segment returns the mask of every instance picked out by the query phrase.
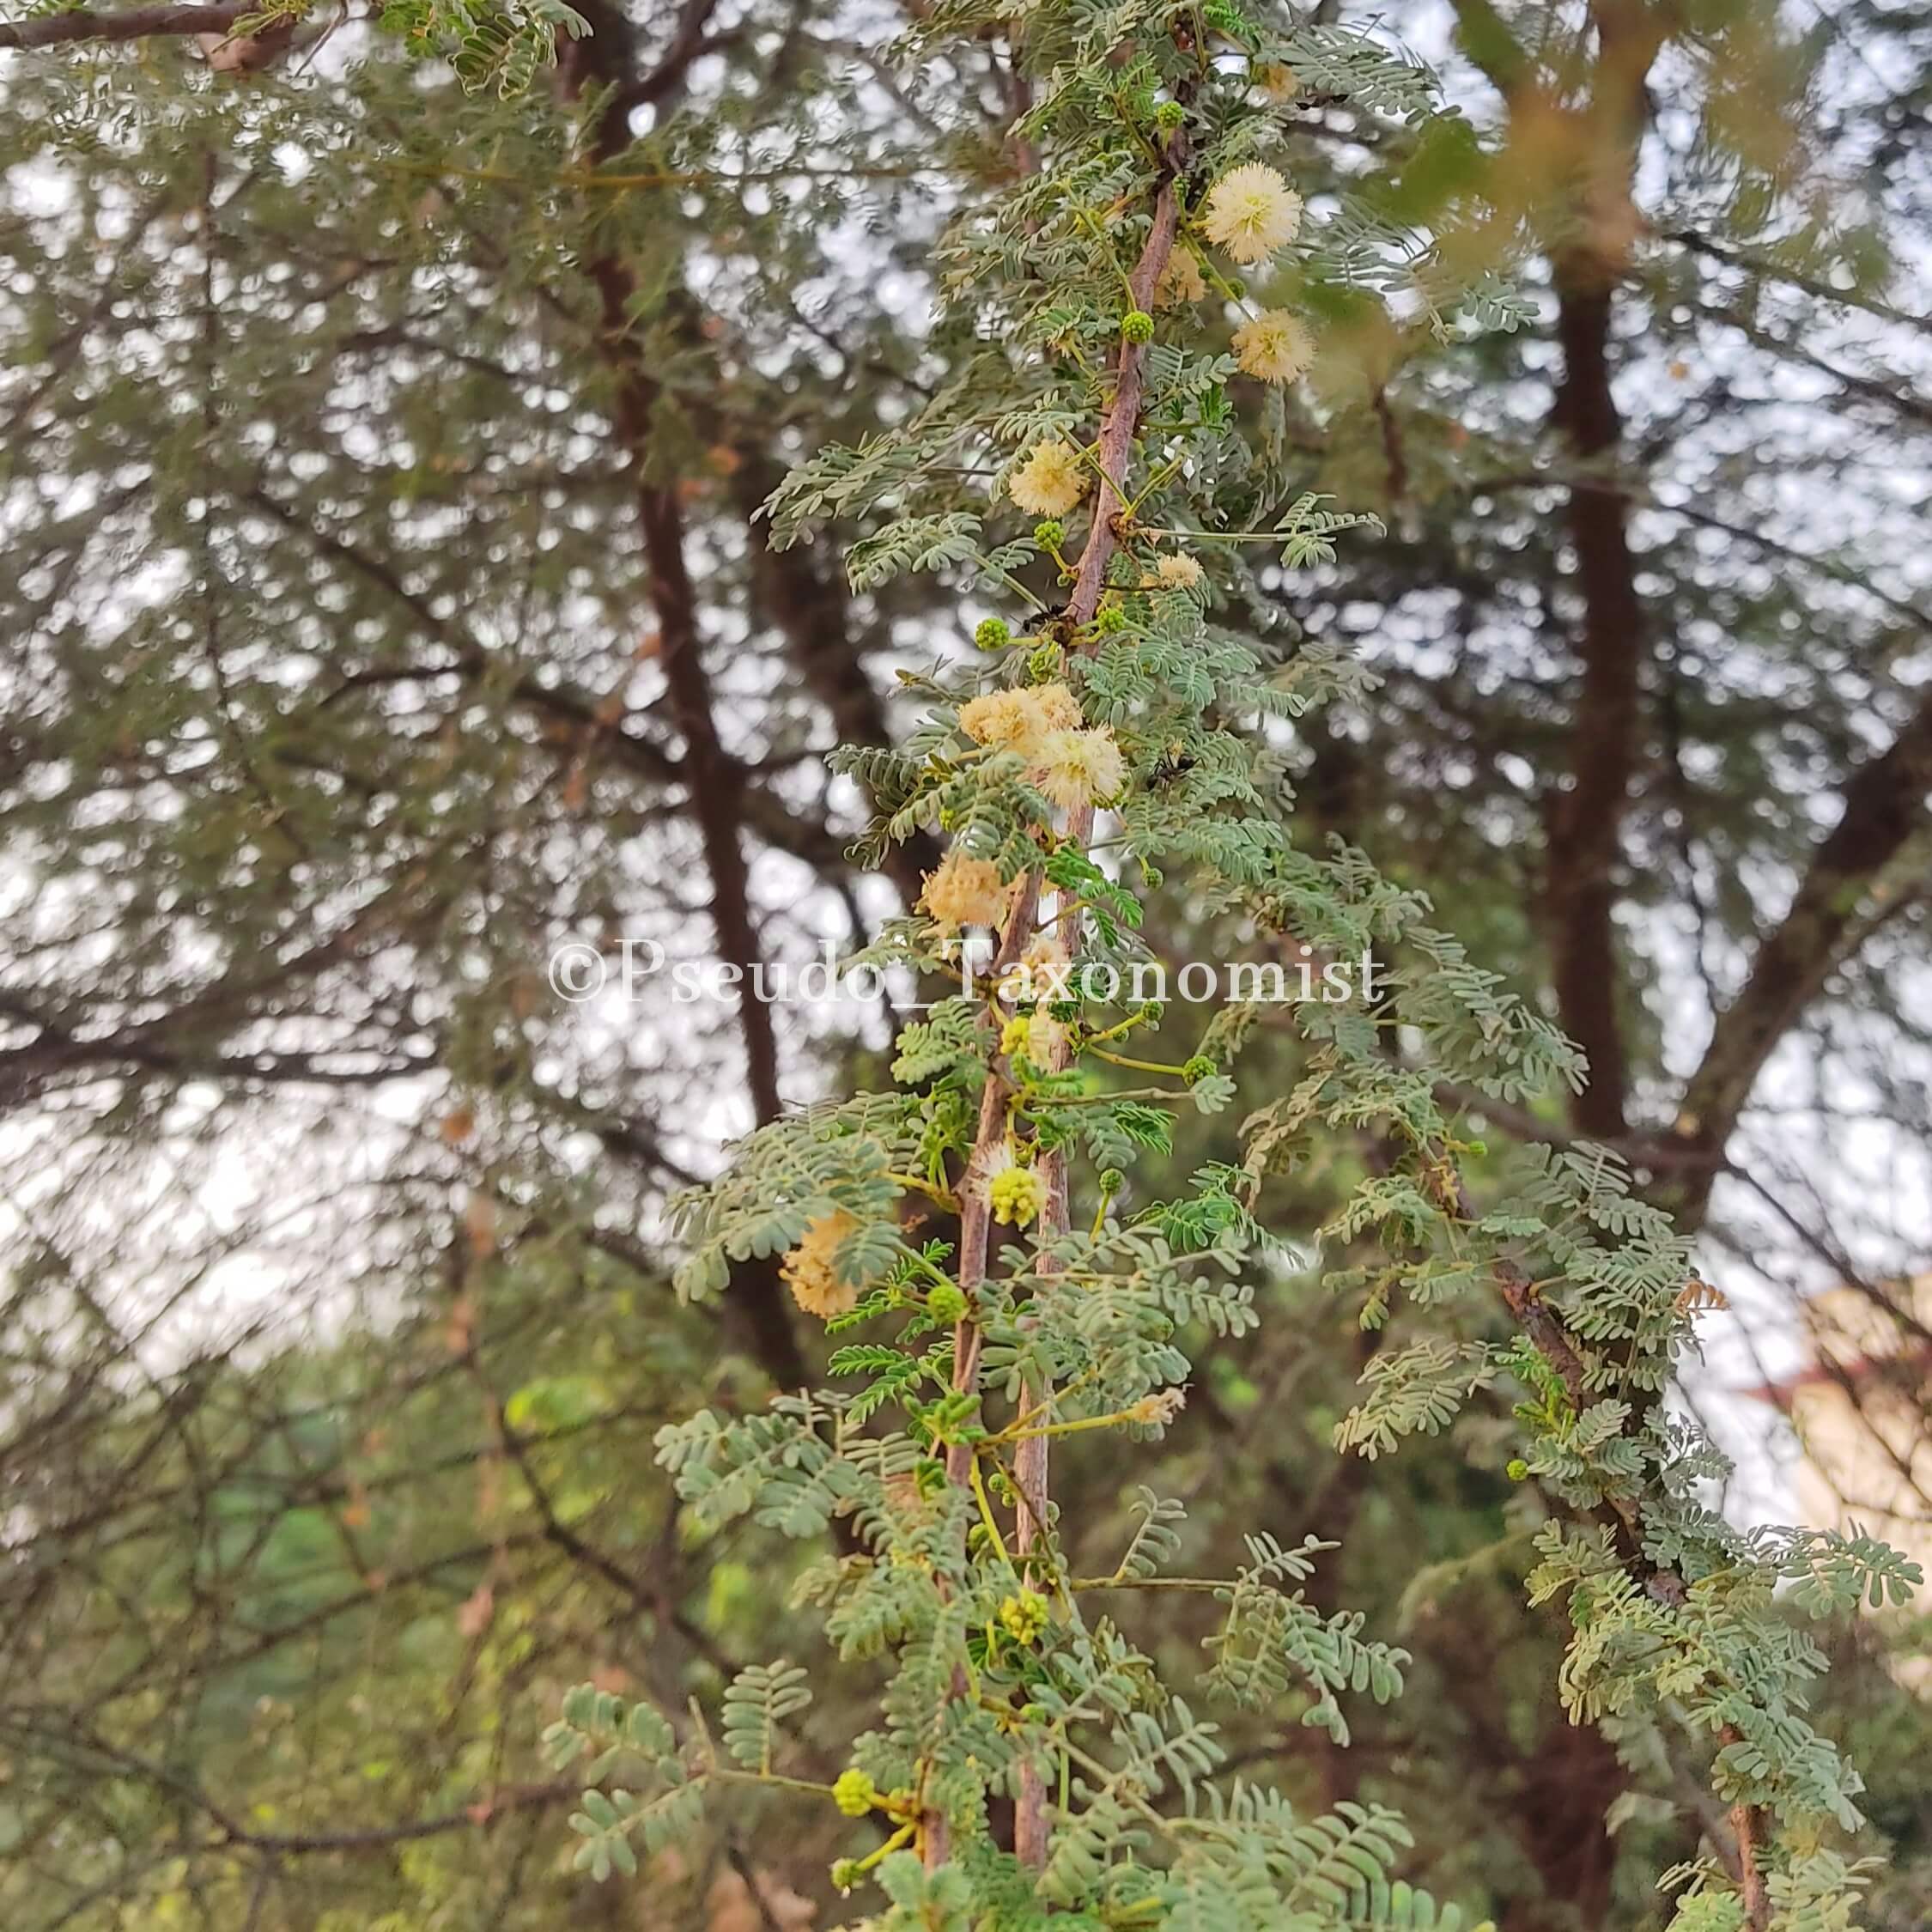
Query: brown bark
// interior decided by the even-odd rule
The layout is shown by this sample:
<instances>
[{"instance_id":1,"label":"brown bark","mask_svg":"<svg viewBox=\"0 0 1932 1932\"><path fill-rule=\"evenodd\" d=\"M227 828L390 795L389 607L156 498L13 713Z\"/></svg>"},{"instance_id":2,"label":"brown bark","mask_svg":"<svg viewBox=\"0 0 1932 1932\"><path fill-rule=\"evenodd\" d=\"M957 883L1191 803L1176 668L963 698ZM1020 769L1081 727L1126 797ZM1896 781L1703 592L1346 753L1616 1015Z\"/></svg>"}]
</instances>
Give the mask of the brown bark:
<instances>
[{"instance_id":1,"label":"brown bark","mask_svg":"<svg viewBox=\"0 0 1932 1932\"><path fill-rule=\"evenodd\" d=\"M712 890L710 910L720 959L738 969L744 989L738 1008L749 1087L757 1122L775 1121L781 1111L777 1044L769 1006L750 995L750 976L762 957L752 909L739 807L749 775L722 743L707 672L697 601L685 556L683 516L675 483L653 478L649 465L653 414L661 392L632 328L637 281L623 255L608 246L594 248L586 264L601 304L599 347L614 381L614 427L631 465L670 716L685 742L681 768ZM559 73L573 97L596 85L617 89L598 124L586 157L594 166L606 163L628 147L629 108L673 95L704 46L709 0L692 0L680 15L670 45L647 76L633 70L630 31L619 16L601 4L589 14L594 31L574 46ZM809 1379L775 1266L768 1261L741 1269L738 1287L758 1360L780 1384L796 1388Z\"/></svg>"},{"instance_id":2,"label":"brown bark","mask_svg":"<svg viewBox=\"0 0 1932 1932\"><path fill-rule=\"evenodd\" d=\"M213 33L218 38L228 34L238 21L261 10L260 0L221 0L218 4L163 6L104 12L84 9L52 13L19 21L0 23L0 51L39 48L55 45L88 41L125 41L143 38Z\"/></svg>"},{"instance_id":3,"label":"brown bark","mask_svg":"<svg viewBox=\"0 0 1932 1932\"><path fill-rule=\"evenodd\" d=\"M1625 1130L1629 1076L1619 1002L1622 982L1613 919L1622 823L1643 741L1642 677L1649 641L1628 535L1628 495L1613 472L1624 433L1613 389L1611 352L1617 289L1636 222L1630 199L1649 68L1665 37L1659 10L1643 0L1604 0L1592 9L1599 35L1590 103L1581 120L1583 184L1568 214L1578 236L1554 261L1563 369L1550 417L1581 475L1569 490L1568 524L1584 614L1579 645L1582 669L1567 787L1552 800L1547 822L1548 920L1554 988L1563 1024L1589 1060L1590 1083L1571 1103L1577 1131L1613 1139Z\"/></svg>"},{"instance_id":4,"label":"brown bark","mask_svg":"<svg viewBox=\"0 0 1932 1932\"><path fill-rule=\"evenodd\" d=\"M1628 1077L1619 1006L1621 983L1613 922L1621 822L1639 748L1645 618L1635 586L1624 494L1615 483L1572 485L1567 516L1585 612L1580 648L1583 663L1568 786L1552 800L1547 823L1548 914L1553 984L1563 1024L1589 1059L1589 1083L1571 1102L1571 1118L1579 1132L1613 1138L1625 1131ZM1613 302L1610 288L1559 278L1558 334L1564 365L1552 416L1580 465L1608 461L1622 433L1611 389L1608 350Z\"/></svg>"}]
</instances>

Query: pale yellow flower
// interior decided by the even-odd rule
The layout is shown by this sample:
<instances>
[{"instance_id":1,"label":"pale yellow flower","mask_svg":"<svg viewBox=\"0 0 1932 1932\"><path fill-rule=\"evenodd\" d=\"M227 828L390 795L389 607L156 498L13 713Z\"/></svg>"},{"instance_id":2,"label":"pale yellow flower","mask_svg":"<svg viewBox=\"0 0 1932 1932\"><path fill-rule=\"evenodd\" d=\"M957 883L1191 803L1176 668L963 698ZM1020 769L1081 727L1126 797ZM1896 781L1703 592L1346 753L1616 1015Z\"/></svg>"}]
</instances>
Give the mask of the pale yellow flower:
<instances>
[{"instance_id":1,"label":"pale yellow flower","mask_svg":"<svg viewBox=\"0 0 1932 1932\"><path fill-rule=\"evenodd\" d=\"M1300 318L1285 310L1269 310L1243 325L1234 334L1233 345L1238 367L1248 374L1271 384L1291 383L1305 373L1315 360L1316 346L1313 333Z\"/></svg>"},{"instance_id":2,"label":"pale yellow flower","mask_svg":"<svg viewBox=\"0 0 1932 1932\"><path fill-rule=\"evenodd\" d=\"M1155 289L1155 307L1159 307L1189 305L1203 300L1208 291L1197 259L1192 251L1181 245L1176 245Z\"/></svg>"},{"instance_id":3,"label":"pale yellow flower","mask_svg":"<svg viewBox=\"0 0 1932 1932\"><path fill-rule=\"evenodd\" d=\"M1126 760L1109 728L1103 726L1091 729L1054 731L1043 736L1033 749L1034 765L1030 775L1036 788L1053 803L1067 810L1104 802L1118 794L1126 779Z\"/></svg>"},{"instance_id":4,"label":"pale yellow flower","mask_svg":"<svg viewBox=\"0 0 1932 1932\"><path fill-rule=\"evenodd\" d=\"M1301 224L1303 202L1276 170L1261 162L1249 162L1232 169L1212 185L1204 206L1201 225L1207 237L1238 263L1251 265L1263 261L1296 238Z\"/></svg>"},{"instance_id":5,"label":"pale yellow flower","mask_svg":"<svg viewBox=\"0 0 1932 1932\"><path fill-rule=\"evenodd\" d=\"M939 867L926 878L919 903L934 920L945 927L999 925L1005 918L1010 894L997 866L987 860L969 857L956 847L948 851Z\"/></svg>"},{"instance_id":6,"label":"pale yellow flower","mask_svg":"<svg viewBox=\"0 0 1932 1932\"><path fill-rule=\"evenodd\" d=\"M981 694L961 707L958 720L961 729L977 744L996 749L1023 750L1050 726L1036 691L1022 689L1000 689Z\"/></svg>"},{"instance_id":7,"label":"pale yellow flower","mask_svg":"<svg viewBox=\"0 0 1932 1932\"><path fill-rule=\"evenodd\" d=\"M1042 1069L1054 1069L1064 1064L1064 1050L1067 1038L1067 1029L1042 1007L1023 1023L1026 1030L1025 1046L1027 1058Z\"/></svg>"},{"instance_id":8,"label":"pale yellow flower","mask_svg":"<svg viewBox=\"0 0 1932 1932\"><path fill-rule=\"evenodd\" d=\"M1161 556L1155 565L1155 584L1160 588L1190 591L1199 586L1204 581L1205 573L1202 566L1194 557L1183 554Z\"/></svg>"},{"instance_id":9,"label":"pale yellow flower","mask_svg":"<svg viewBox=\"0 0 1932 1932\"><path fill-rule=\"evenodd\" d=\"M1174 1388L1145 1396L1130 1408L1128 1414L1131 1420L1144 1426L1164 1426L1171 1423L1186 1406L1186 1394L1184 1389Z\"/></svg>"},{"instance_id":10,"label":"pale yellow flower","mask_svg":"<svg viewBox=\"0 0 1932 1932\"><path fill-rule=\"evenodd\" d=\"M1021 954L1020 964L1030 969L1063 966L1070 963L1071 955L1055 933L1047 932L1036 934Z\"/></svg>"},{"instance_id":11,"label":"pale yellow flower","mask_svg":"<svg viewBox=\"0 0 1932 1932\"><path fill-rule=\"evenodd\" d=\"M832 1262L837 1249L859 1226L856 1218L842 1208L811 1224L798 1244L784 1258L779 1273L800 1309L827 1320L849 1311L860 1300L860 1285L841 1279Z\"/></svg>"},{"instance_id":12,"label":"pale yellow flower","mask_svg":"<svg viewBox=\"0 0 1932 1932\"><path fill-rule=\"evenodd\" d=\"M1078 728L1084 721L1078 701L1066 683L1055 681L1033 687L1026 693L1035 702L1044 730Z\"/></svg>"},{"instance_id":13,"label":"pale yellow flower","mask_svg":"<svg viewBox=\"0 0 1932 1932\"><path fill-rule=\"evenodd\" d=\"M1284 104L1292 100L1300 91L1300 82L1291 68L1282 63L1268 63L1256 68L1252 78L1267 100L1276 104Z\"/></svg>"},{"instance_id":14,"label":"pale yellow flower","mask_svg":"<svg viewBox=\"0 0 1932 1932\"><path fill-rule=\"evenodd\" d=\"M1078 452L1071 445L1056 438L1036 444L1028 457L1007 478L1007 492L1022 510L1046 519L1061 516L1078 504L1086 492L1088 479L1081 465Z\"/></svg>"}]
</instances>

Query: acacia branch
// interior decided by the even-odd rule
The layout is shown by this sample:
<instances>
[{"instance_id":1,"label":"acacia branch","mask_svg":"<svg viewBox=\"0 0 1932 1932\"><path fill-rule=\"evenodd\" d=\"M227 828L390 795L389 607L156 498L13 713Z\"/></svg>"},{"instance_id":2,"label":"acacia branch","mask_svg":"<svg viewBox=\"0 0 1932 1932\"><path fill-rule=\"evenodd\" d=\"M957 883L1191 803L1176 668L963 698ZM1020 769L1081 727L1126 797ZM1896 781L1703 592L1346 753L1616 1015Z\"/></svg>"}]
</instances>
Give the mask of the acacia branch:
<instances>
[{"instance_id":1,"label":"acacia branch","mask_svg":"<svg viewBox=\"0 0 1932 1932\"><path fill-rule=\"evenodd\" d=\"M722 744L706 667L697 597L686 556L683 512L675 482L660 480L653 473L653 428L662 391L634 328L641 284L629 260L608 242L593 245L585 264L599 305L598 349L613 379L612 421L616 440L631 468L670 714L685 744L681 768L712 890L710 913L719 955L749 986L763 959L751 906L748 864L741 840L748 774ZM760 1364L781 1386L798 1388L810 1380L774 1259L765 1258L742 1270L743 1301ZM575 100L594 88L633 86L637 78L629 25L600 3L592 16L597 30L573 46L561 71L566 93ZM768 1003L749 995L738 1002L738 1017L756 1120L767 1125L782 1112L775 1029ZM668 91L697 57L714 0L687 0L672 46L656 70ZM585 154L592 167L606 166L629 144L628 114L603 113Z\"/></svg>"},{"instance_id":2,"label":"acacia branch","mask_svg":"<svg viewBox=\"0 0 1932 1932\"><path fill-rule=\"evenodd\" d=\"M1717 1019L1701 1063L1686 1088L1676 1127L1680 1142L1708 1156L1721 1151L1773 1048L1840 963L1861 931L1859 911L1885 870L1928 822L1927 800L1932 791L1932 692L1929 694L1886 752L1856 769L1844 791L1844 807L1838 823L1815 849L1785 917L1759 945L1743 988ZM1677 1207L1693 1224L1704 1212L1716 1166L1710 1162L1691 1168Z\"/></svg>"},{"instance_id":3,"label":"acacia branch","mask_svg":"<svg viewBox=\"0 0 1932 1932\"><path fill-rule=\"evenodd\" d=\"M1120 536L1113 505L1127 501L1126 483L1139 427L1145 383L1145 344L1123 338L1117 349L1114 387L1104 413L1098 451L1102 483L1064 622L1074 632L1093 623ZM1165 149L1148 237L1128 281L1136 308L1150 312L1176 238L1180 212L1178 178L1187 157L1185 136L1176 131ZM1019 1497L1015 1546L1024 1558L1045 1536L1049 1482L1049 1446L1046 1431L1036 1431L1017 1443L1013 1479ZM1024 1866L1038 1870L1047 1863L1050 1838L1045 1786L1036 1766L1024 1765L1015 1815L1015 1851ZM1043 1250L1066 1232L1070 1224L1068 1171L1064 1147L1043 1153L1038 1163L1048 1190L1037 1237ZM1066 845L1083 852L1093 835L1094 807L1083 804L1068 811ZM1070 1045L1061 1040L1048 1055L1049 1072L1063 1072L1070 1061ZM1020 1422L1043 1401L1043 1394L1029 1388L1023 1398Z\"/></svg>"},{"instance_id":4,"label":"acacia branch","mask_svg":"<svg viewBox=\"0 0 1932 1932\"><path fill-rule=\"evenodd\" d=\"M240 20L262 10L260 0L220 0L214 4L162 6L103 12L84 8L57 12L20 21L0 23L0 51L35 49L57 45L91 41L121 42L152 37L228 34Z\"/></svg>"}]
</instances>

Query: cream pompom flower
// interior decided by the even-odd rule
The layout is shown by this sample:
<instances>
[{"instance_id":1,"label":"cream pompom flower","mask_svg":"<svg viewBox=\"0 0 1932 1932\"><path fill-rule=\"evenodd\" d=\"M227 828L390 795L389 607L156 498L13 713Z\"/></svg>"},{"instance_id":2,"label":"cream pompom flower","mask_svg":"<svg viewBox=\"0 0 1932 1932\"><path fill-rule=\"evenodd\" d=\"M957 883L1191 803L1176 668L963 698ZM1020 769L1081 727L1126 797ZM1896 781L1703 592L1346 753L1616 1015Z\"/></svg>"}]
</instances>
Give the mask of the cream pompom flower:
<instances>
[{"instance_id":1,"label":"cream pompom flower","mask_svg":"<svg viewBox=\"0 0 1932 1932\"><path fill-rule=\"evenodd\" d=\"M1060 517L1076 507L1086 493L1088 480L1081 465L1079 453L1071 445L1056 438L1037 443L1027 458L1007 478L1007 491L1017 507L1030 513L1045 518Z\"/></svg>"},{"instance_id":2,"label":"cream pompom flower","mask_svg":"<svg viewBox=\"0 0 1932 1932\"><path fill-rule=\"evenodd\" d=\"M1033 687L1024 694L1034 702L1044 730L1075 729L1084 723L1078 700L1066 683L1055 681Z\"/></svg>"},{"instance_id":3,"label":"cream pompom flower","mask_svg":"<svg viewBox=\"0 0 1932 1932\"><path fill-rule=\"evenodd\" d=\"M957 720L963 732L979 744L998 750L1024 750L1050 726L1036 693L1027 690L999 689L975 696L961 708Z\"/></svg>"},{"instance_id":4,"label":"cream pompom flower","mask_svg":"<svg viewBox=\"0 0 1932 1932\"><path fill-rule=\"evenodd\" d=\"M927 876L920 899L920 904L939 926L952 927L968 925L996 926L1005 917L1011 891L993 862L969 856L956 847L949 850L937 869Z\"/></svg>"},{"instance_id":5,"label":"cream pompom flower","mask_svg":"<svg viewBox=\"0 0 1932 1932\"><path fill-rule=\"evenodd\" d=\"M1257 67L1253 73L1254 82L1267 100L1274 104L1284 104L1293 100L1300 91L1300 81L1290 66L1281 63L1268 63Z\"/></svg>"},{"instance_id":6,"label":"cream pompom flower","mask_svg":"<svg viewBox=\"0 0 1932 1932\"><path fill-rule=\"evenodd\" d=\"M1234 335L1233 345L1238 367L1246 374L1271 384L1289 384L1305 374L1315 360L1316 346L1313 333L1299 317L1285 310L1268 310L1242 325Z\"/></svg>"},{"instance_id":7,"label":"cream pompom flower","mask_svg":"<svg viewBox=\"0 0 1932 1932\"><path fill-rule=\"evenodd\" d=\"M841 1278L832 1259L839 1247L860 1226L855 1216L841 1208L810 1224L797 1246L786 1254L779 1272L799 1308L826 1321L849 1311L859 1301L860 1286Z\"/></svg>"},{"instance_id":8,"label":"cream pompom flower","mask_svg":"<svg viewBox=\"0 0 1932 1932\"><path fill-rule=\"evenodd\" d=\"M1119 794L1126 778L1126 759L1108 726L1083 730L1059 730L1046 734L1033 749L1034 766L1030 775L1037 789L1054 804L1067 810L1103 803Z\"/></svg>"},{"instance_id":9,"label":"cream pompom flower","mask_svg":"<svg viewBox=\"0 0 1932 1932\"><path fill-rule=\"evenodd\" d=\"M1044 974L1050 969L1063 968L1071 963L1071 954L1057 934L1050 931L1036 933L1023 951L1018 964L1030 973Z\"/></svg>"},{"instance_id":10,"label":"cream pompom flower","mask_svg":"<svg viewBox=\"0 0 1932 1932\"><path fill-rule=\"evenodd\" d=\"M1204 299L1208 290L1195 254L1183 245L1176 245L1173 250L1157 283L1155 293L1157 308L1190 305Z\"/></svg>"},{"instance_id":11,"label":"cream pompom flower","mask_svg":"<svg viewBox=\"0 0 1932 1932\"><path fill-rule=\"evenodd\" d=\"M1154 581L1156 587L1172 590L1191 591L1200 586L1206 577L1203 567L1195 557L1184 554L1162 556L1156 562Z\"/></svg>"},{"instance_id":12,"label":"cream pompom flower","mask_svg":"<svg viewBox=\"0 0 1932 1932\"><path fill-rule=\"evenodd\" d=\"M1027 1058L1042 1069L1055 1069L1062 1064L1068 1036L1066 1027L1042 1007L1025 1021L1026 1035L1025 1048Z\"/></svg>"},{"instance_id":13,"label":"cream pompom flower","mask_svg":"<svg viewBox=\"0 0 1932 1932\"><path fill-rule=\"evenodd\" d=\"M1279 172L1263 163L1249 162L1231 169L1212 186L1204 205L1201 225L1208 238L1239 264L1249 265L1263 262L1299 234L1303 202Z\"/></svg>"}]
</instances>

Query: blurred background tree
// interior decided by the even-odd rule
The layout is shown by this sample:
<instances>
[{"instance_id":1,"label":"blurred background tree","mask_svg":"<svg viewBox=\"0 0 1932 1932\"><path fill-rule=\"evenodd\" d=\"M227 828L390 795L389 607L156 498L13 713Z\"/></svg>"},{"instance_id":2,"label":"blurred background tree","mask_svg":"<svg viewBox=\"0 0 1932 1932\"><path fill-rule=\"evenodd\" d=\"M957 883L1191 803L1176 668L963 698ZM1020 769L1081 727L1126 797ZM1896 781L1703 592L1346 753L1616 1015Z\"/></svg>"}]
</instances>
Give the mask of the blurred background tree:
<instances>
[{"instance_id":1,"label":"blurred background tree","mask_svg":"<svg viewBox=\"0 0 1932 1932\"><path fill-rule=\"evenodd\" d=\"M534 1928L574 1922L745 1931L824 1923L826 1847L749 1833L629 1894L569 1875L560 1806L533 1748L560 1686L586 1675L675 1704L772 1648L791 1557L749 1531L692 1544L647 1449L659 1422L804 1379L814 1348L769 1270L733 1284L730 1353L665 1286L662 1196L890 1034L880 1011L674 999L665 970L623 999L561 999L546 969L560 944L754 969L854 942L915 885L847 857L867 806L817 754L894 732L896 671L971 646L971 592L852 592L828 544L770 552L756 511L787 466L969 376L973 343L930 332L927 252L961 170L987 196L1030 166L1003 46L907 91L878 58L902 18L888 4L694 0L626 15L600 4L532 88L473 91L362 19L312 15L257 64L234 59L235 5L143 19L43 12L2 27L0 377L0 1150L6 1293L0 1339L0 1911L21 1928ZM1702 1231L1708 1273L1731 1303L1707 1373L1683 1391L1745 1447L1746 1507L1781 1486L1771 1410L1725 1399L1799 1358L1800 1297L1847 1285L1893 1334L1884 1414L1932 1413L1923 1309L1904 1289L1932 1251L1932 981L1926 951L1932 701L1925 610L1932 386L1923 270L1932 24L1911 5L1599 3L1405 9L1467 131L1426 144L1336 86L1287 99L1316 214L1481 194L1502 238L1529 235L1537 326L1441 342L1423 317L1348 310L1280 428L1289 473L1388 526L1259 593L1382 683L1309 721L1291 749L1307 837L1359 841L1587 1046L1596 1078L1572 1107L1471 1117L1487 1139L1607 1139ZM1400 1617L1418 1662L1410 1692L1337 1753L1314 1732L1255 1727L1237 1749L1294 1789L1403 1805L1433 1883L1523 1932L1656 1923L1647 1874L1696 1843L1695 1795L1561 1715L1551 1630L1520 1607L1537 1503L1503 1475L1500 1430L1466 1421L1454 1457L1341 1461L1328 1438L1374 1338L1301 1278L1282 1279L1267 1349L1206 1372L1165 1474L1207 1531L1218 1510L1348 1539L1336 1596ZM1888 1856L1870 1918L1901 1932L1932 1915L1932 1810L1909 1623L1848 1636L1826 1720L1865 1767ZM1127 1504L1104 1457L1066 1458L1064 1509L1104 1539ZM1370 1145L1276 1202L1275 1227L1311 1230ZM1200 957L1243 945L1196 917ZM491 66L484 15L457 64ZM1932 1513L1905 1454L1904 1508Z\"/></svg>"}]
</instances>

